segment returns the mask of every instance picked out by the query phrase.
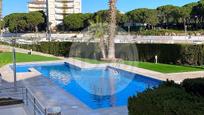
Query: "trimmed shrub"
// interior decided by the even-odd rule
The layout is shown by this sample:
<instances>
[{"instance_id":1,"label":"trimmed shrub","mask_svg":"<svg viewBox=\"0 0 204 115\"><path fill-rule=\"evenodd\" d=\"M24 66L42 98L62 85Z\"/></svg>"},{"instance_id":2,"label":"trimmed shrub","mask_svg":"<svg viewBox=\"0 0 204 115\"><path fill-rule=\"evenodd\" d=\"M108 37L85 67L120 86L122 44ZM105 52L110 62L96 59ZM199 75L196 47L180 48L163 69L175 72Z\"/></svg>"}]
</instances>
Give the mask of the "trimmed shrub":
<instances>
[{"instance_id":1,"label":"trimmed shrub","mask_svg":"<svg viewBox=\"0 0 204 115\"><path fill-rule=\"evenodd\" d=\"M141 61L154 62L154 58L157 54L159 63L173 64L184 65L203 65L204 63L204 45L178 44L133 44L135 43L129 44L131 43L124 44L120 43L122 44L116 44L116 57L119 58L126 60L135 61ZM67 57L72 56L82 57L89 58L94 58L98 59L102 56L99 49L98 44L94 43L82 43L60 42L41 42L41 43L30 45L16 45L19 47L27 49L34 49L32 50L59 56L63 56ZM70 51L71 48L71 53Z\"/></svg>"},{"instance_id":2,"label":"trimmed shrub","mask_svg":"<svg viewBox=\"0 0 204 115\"><path fill-rule=\"evenodd\" d=\"M195 79L187 79L183 81L182 86L185 88L186 92L196 94L194 95L200 96L204 96L204 78L197 78Z\"/></svg>"},{"instance_id":3,"label":"trimmed shrub","mask_svg":"<svg viewBox=\"0 0 204 115\"><path fill-rule=\"evenodd\" d=\"M180 86L176 84L169 83L165 84L167 83L161 85L157 88L153 89L149 89L142 93L140 93L136 96L132 97L130 97L128 101L128 105L129 115L203 115L204 113L204 100L202 97L198 97L194 95L192 95L188 93Z\"/></svg>"},{"instance_id":4,"label":"trimmed shrub","mask_svg":"<svg viewBox=\"0 0 204 115\"><path fill-rule=\"evenodd\" d=\"M28 49L32 49L32 50L44 53L51 54L57 56L63 56L67 57L69 56L70 48L72 43L70 42L41 42L41 43L29 45L22 44L22 45L19 44L16 46L21 48Z\"/></svg>"}]
</instances>

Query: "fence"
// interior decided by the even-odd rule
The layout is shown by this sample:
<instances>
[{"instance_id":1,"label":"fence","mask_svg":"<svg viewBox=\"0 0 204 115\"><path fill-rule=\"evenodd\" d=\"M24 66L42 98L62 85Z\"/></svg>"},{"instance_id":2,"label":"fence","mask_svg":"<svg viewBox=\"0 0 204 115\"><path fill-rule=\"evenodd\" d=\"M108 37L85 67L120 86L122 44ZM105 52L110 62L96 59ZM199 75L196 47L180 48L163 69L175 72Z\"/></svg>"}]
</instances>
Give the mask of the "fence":
<instances>
[{"instance_id":1,"label":"fence","mask_svg":"<svg viewBox=\"0 0 204 115\"><path fill-rule=\"evenodd\" d=\"M0 89L0 98L9 98L7 97L11 98L23 100L23 101L25 105L26 109L28 109L31 114L34 115L60 115L61 113L59 108L58 110L53 112L52 109L53 108L48 108L44 107L34 94L27 88L23 87L18 87L16 88L4 88Z\"/></svg>"}]
</instances>

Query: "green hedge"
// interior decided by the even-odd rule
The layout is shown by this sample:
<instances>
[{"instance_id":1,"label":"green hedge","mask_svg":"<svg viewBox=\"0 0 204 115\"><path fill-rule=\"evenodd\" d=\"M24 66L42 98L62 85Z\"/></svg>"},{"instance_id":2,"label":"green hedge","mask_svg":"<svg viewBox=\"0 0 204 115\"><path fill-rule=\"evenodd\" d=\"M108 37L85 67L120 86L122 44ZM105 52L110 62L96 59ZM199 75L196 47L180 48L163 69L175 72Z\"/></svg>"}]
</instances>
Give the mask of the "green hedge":
<instances>
[{"instance_id":1,"label":"green hedge","mask_svg":"<svg viewBox=\"0 0 204 115\"><path fill-rule=\"evenodd\" d=\"M16 46L22 48L27 49L31 49L35 51L41 52L54 55L57 56L63 56L67 57L69 56L70 48L72 43L68 42L42 42L38 44L28 45L18 45Z\"/></svg>"},{"instance_id":2,"label":"green hedge","mask_svg":"<svg viewBox=\"0 0 204 115\"><path fill-rule=\"evenodd\" d=\"M156 29L152 30L143 30L137 31L139 30L131 31L131 34L142 35L148 35L161 36L165 36L169 35L169 36L173 35L176 36L174 35L182 36L186 35L185 31L184 30L180 30L166 29ZM203 35L204 33L204 31L202 30L198 30L196 31L188 31L187 34L190 35L194 36L195 35L199 34Z\"/></svg>"},{"instance_id":3,"label":"green hedge","mask_svg":"<svg viewBox=\"0 0 204 115\"><path fill-rule=\"evenodd\" d=\"M183 87L176 85L169 85L163 84L157 88L153 89L150 89L133 97L130 97L128 101L128 105L129 115L204 115L204 98L194 95L191 94L186 92Z\"/></svg>"},{"instance_id":4,"label":"green hedge","mask_svg":"<svg viewBox=\"0 0 204 115\"><path fill-rule=\"evenodd\" d=\"M158 61L161 63L173 64L188 65L203 65L204 63L204 45L195 45L168 44L116 44L116 56L117 58L121 58L125 60L143 61L154 62L154 56L158 54ZM34 45L18 45L19 47L27 49L33 49L33 50L51 54L58 56L63 56L67 57L71 56L75 56L87 58L93 58L100 59L101 55L100 51L97 44L92 43L86 44L88 43L81 43L61 42L44 42Z\"/></svg>"},{"instance_id":5,"label":"green hedge","mask_svg":"<svg viewBox=\"0 0 204 115\"><path fill-rule=\"evenodd\" d=\"M196 79L188 79L184 80L182 84L185 89L188 93L190 93L194 94L198 96L204 96L204 78L198 78Z\"/></svg>"}]
</instances>

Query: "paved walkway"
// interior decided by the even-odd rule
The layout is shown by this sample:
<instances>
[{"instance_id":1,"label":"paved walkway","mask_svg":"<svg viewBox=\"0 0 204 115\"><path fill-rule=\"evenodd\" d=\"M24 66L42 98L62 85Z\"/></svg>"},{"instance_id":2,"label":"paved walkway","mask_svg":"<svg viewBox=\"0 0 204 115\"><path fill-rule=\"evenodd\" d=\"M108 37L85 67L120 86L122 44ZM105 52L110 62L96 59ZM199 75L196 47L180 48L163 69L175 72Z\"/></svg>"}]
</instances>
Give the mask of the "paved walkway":
<instances>
[{"instance_id":1,"label":"paved walkway","mask_svg":"<svg viewBox=\"0 0 204 115\"><path fill-rule=\"evenodd\" d=\"M10 106L4 106L0 107L0 115L29 115L26 111L23 105L12 105Z\"/></svg>"},{"instance_id":2,"label":"paved walkway","mask_svg":"<svg viewBox=\"0 0 204 115\"><path fill-rule=\"evenodd\" d=\"M128 113L127 107L126 106L120 107L116 107L104 109L100 109L94 110L91 109L83 103L73 96L67 92L66 92L61 88L56 85L49 80L44 77L40 76L37 76L32 78L24 80L22 82L25 86L29 88L38 99L41 103L43 105L47 108L54 107L61 107L62 111L62 115L127 115Z\"/></svg>"}]
</instances>

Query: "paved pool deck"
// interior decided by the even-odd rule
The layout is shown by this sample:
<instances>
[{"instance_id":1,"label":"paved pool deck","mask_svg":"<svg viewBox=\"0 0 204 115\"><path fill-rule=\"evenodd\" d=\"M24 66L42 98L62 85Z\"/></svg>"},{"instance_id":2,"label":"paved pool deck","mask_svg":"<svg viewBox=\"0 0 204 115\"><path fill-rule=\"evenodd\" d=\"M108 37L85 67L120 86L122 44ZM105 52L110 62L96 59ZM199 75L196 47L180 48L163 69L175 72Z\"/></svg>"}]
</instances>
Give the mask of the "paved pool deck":
<instances>
[{"instance_id":1,"label":"paved pool deck","mask_svg":"<svg viewBox=\"0 0 204 115\"><path fill-rule=\"evenodd\" d=\"M42 76L43 75L36 70L32 68L29 70L32 72L18 73L17 76L18 84L23 85L30 89L33 93L46 108L58 106L62 108L62 115L69 115L67 114L76 115L127 115L128 113L127 106L117 107L106 108L93 110L69 93L65 92L63 89L56 85L48 79ZM78 60L71 58L66 59L57 61L41 62L39 62L19 63L18 65L31 64L41 64L62 63L66 62L79 67L83 68L87 68L104 67L109 66L125 70L131 72L139 74L164 81L167 79L172 80L179 83L183 80L187 78L191 78L204 77L204 71L189 72L177 73L166 74L152 71L136 67L133 67L128 65L112 63L106 64L91 64ZM2 75L4 80L10 84L13 82L13 73L9 65L7 65L0 68L0 72Z\"/></svg>"},{"instance_id":2,"label":"paved pool deck","mask_svg":"<svg viewBox=\"0 0 204 115\"><path fill-rule=\"evenodd\" d=\"M0 114L3 115L29 115L29 114L26 110L23 104L19 104L19 105L3 106L1 106L0 109Z\"/></svg>"}]
</instances>

